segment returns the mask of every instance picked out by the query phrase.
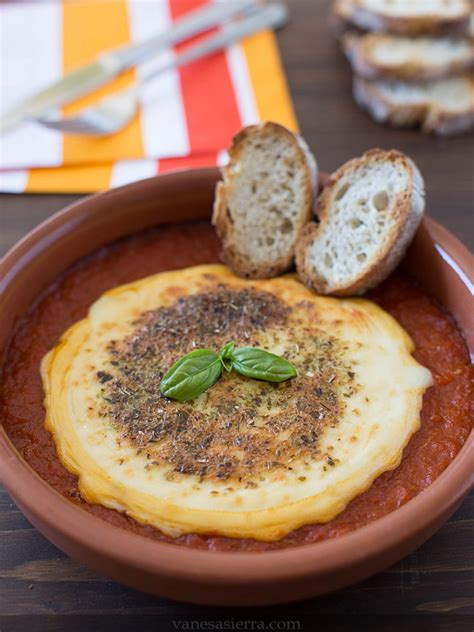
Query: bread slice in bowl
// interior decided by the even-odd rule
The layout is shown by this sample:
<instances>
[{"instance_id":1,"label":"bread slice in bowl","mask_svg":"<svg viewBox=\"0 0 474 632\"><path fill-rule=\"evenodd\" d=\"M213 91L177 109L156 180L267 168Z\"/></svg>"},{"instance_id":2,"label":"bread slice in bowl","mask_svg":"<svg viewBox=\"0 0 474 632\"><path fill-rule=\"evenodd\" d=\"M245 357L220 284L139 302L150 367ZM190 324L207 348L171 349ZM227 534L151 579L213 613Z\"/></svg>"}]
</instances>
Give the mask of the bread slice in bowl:
<instances>
[{"instance_id":1,"label":"bread slice in bowl","mask_svg":"<svg viewBox=\"0 0 474 632\"><path fill-rule=\"evenodd\" d=\"M342 39L342 45L345 53L357 75L367 79L380 79L410 81L422 81L441 78L450 75L462 73L474 67L474 42L467 38L459 38L407 37L377 33L370 33L360 36L353 33L346 33Z\"/></svg>"},{"instance_id":2,"label":"bread slice in bowl","mask_svg":"<svg viewBox=\"0 0 474 632\"><path fill-rule=\"evenodd\" d=\"M223 260L239 275L249 278L266 278L279 275L293 264L296 244L305 225L311 218L313 205L317 190L317 165L313 155L302 138L277 123L267 122L245 128L236 135L229 151L229 164L222 169L223 181L217 184L213 216L213 223L221 240Z\"/></svg>"},{"instance_id":3,"label":"bread slice in bowl","mask_svg":"<svg viewBox=\"0 0 474 632\"><path fill-rule=\"evenodd\" d=\"M310 222L297 245L296 260L298 274L305 284L321 294L329 294L337 296L359 295L378 284L390 274L401 260L418 227L424 211L424 182L419 170L407 156L394 150L373 149L346 163L330 176L329 182L318 199L316 212L320 223Z\"/></svg>"},{"instance_id":4,"label":"bread slice in bowl","mask_svg":"<svg viewBox=\"0 0 474 632\"><path fill-rule=\"evenodd\" d=\"M471 12L472 8L469 0L337 0L333 7L333 21L339 31L353 26L364 30L406 35L466 35L468 31Z\"/></svg>"},{"instance_id":5,"label":"bread slice in bowl","mask_svg":"<svg viewBox=\"0 0 474 632\"><path fill-rule=\"evenodd\" d=\"M421 125L423 131L443 135L452 135L462 133L474 128L474 78L472 73L423 83L372 81L354 76L353 87L354 98L361 107L369 112L376 121L389 123L397 127L409 127Z\"/></svg>"}]
</instances>

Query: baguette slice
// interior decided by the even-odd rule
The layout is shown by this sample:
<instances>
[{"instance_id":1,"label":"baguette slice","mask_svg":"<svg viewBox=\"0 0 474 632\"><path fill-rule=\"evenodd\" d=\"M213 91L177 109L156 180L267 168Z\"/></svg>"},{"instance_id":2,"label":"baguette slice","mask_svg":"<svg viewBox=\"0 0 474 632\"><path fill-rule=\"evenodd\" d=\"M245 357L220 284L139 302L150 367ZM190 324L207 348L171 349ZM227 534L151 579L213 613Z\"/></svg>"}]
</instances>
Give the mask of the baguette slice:
<instances>
[{"instance_id":1,"label":"baguette slice","mask_svg":"<svg viewBox=\"0 0 474 632\"><path fill-rule=\"evenodd\" d=\"M456 38L434 38L426 37L412 38L386 34L370 33L360 36L348 33L342 39L343 49L356 74L367 79L379 79L413 81L422 81L441 78L449 75L462 73L474 67L474 42L468 39Z\"/></svg>"},{"instance_id":2,"label":"baguette slice","mask_svg":"<svg viewBox=\"0 0 474 632\"><path fill-rule=\"evenodd\" d=\"M376 121L389 123L397 127L411 127L421 124L423 131L443 135L452 135L462 133L474 128L474 79L472 73L455 77L437 80L423 84L400 82L371 81L354 76L353 88L354 98L361 107L369 112Z\"/></svg>"},{"instance_id":3,"label":"baguette slice","mask_svg":"<svg viewBox=\"0 0 474 632\"><path fill-rule=\"evenodd\" d=\"M311 223L306 227L304 236L298 241L296 260L298 273L305 284L320 293L341 296L361 294L379 283L389 275L399 263L414 235L423 215L424 207L424 184L422 176L413 162L403 154L394 150L388 151L373 149L345 164L332 174L328 184L318 199L317 208L319 224Z\"/></svg>"},{"instance_id":4,"label":"baguette slice","mask_svg":"<svg viewBox=\"0 0 474 632\"><path fill-rule=\"evenodd\" d=\"M468 33L470 17L472 8L469 0L336 0L333 9L333 21L339 31L349 28L351 25L364 30L404 35L464 35Z\"/></svg>"},{"instance_id":5,"label":"baguette slice","mask_svg":"<svg viewBox=\"0 0 474 632\"><path fill-rule=\"evenodd\" d=\"M276 123L268 122L245 128L236 135L229 151L230 163L222 169L223 181L217 185L214 207L213 220L218 235L222 241L222 258L237 274L249 278L266 278L279 275L293 264L296 243L305 225L310 219L317 188L317 168L316 161L302 138Z\"/></svg>"}]
</instances>

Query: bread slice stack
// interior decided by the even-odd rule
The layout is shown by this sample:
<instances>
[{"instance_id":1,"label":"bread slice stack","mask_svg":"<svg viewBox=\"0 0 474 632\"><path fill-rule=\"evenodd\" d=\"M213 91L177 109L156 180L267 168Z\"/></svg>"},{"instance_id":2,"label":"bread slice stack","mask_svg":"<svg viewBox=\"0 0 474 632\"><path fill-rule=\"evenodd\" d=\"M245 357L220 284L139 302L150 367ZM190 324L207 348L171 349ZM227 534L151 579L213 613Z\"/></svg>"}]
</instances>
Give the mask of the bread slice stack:
<instances>
[{"instance_id":1,"label":"bread slice stack","mask_svg":"<svg viewBox=\"0 0 474 632\"><path fill-rule=\"evenodd\" d=\"M333 20L337 26L343 49L354 70L353 92L357 103L371 114L375 120L399 127L420 126L425 131L448 136L474 128L474 38L473 7L469 0L335 0L333 11Z\"/></svg>"}]
</instances>

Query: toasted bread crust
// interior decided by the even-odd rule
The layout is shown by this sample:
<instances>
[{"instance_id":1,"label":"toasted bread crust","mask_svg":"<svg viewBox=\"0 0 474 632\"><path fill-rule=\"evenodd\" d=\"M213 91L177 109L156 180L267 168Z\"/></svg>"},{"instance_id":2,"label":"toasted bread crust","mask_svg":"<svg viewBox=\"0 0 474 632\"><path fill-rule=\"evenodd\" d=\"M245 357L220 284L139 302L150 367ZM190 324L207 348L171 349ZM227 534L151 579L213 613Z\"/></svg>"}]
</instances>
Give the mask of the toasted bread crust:
<instances>
[{"instance_id":1,"label":"toasted bread crust","mask_svg":"<svg viewBox=\"0 0 474 632\"><path fill-rule=\"evenodd\" d=\"M304 233L297 245L296 254L296 265L299 276L306 285L321 294L330 294L336 296L345 296L362 294L382 281L392 272L401 260L415 233L422 218L424 207L424 186L422 177L417 167L407 156L395 150L372 149L366 152L360 157L349 161L332 174L326 187L318 198L316 212L320 224L312 222L305 227ZM395 162L400 160L409 174L410 186L404 193L396 195L391 204L397 211L397 222L390 232L389 238L380 248L370 268L354 281L329 287L319 278L310 262L310 249L314 240L330 219L332 208L332 201L336 185L342 176L354 167L372 163L376 159Z\"/></svg>"},{"instance_id":2,"label":"toasted bread crust","mask_svg":"<svg viewBox=\"0 0 474 632\"><path fill-rule=\"evenodd\" d=\"M414 59L408 62L391 65L379 63L373 59L371 51L378 43L383 41L386 35L375 33L370 33L359 37L353 33L346 33L341 40L344 51L356 74L366 79L400 80L410 82L437 79L453 74L463 73L474 66L474 45L470 45L470 53L465 59L452 61L444 65L438 64L430 67Z\"/></svg>"},{"instance_id":3,"label":"toasted bread crust","mask_svg":"<svg viewBox=\"0 0 474 632\"><path fill-rule=\"evenodd\" d=\"M277 123L266 122L258 125L249 126L241 130L234 138L229 151L229 164L221 169L223 180L217 184L212 220L222 244L221 259L237 274L243 277L257 279L278 276L290 268L293 264L296 245L304 227L311 218L313 205L317 190L317 165L308 147L303 139ZM284 256L276 260L265 262L256 262L249 259L248 254L240 251L233 234L233 223L228 213L227 200L233 186L233 168L241 161L246 142L252 135L257 133L275 137L284 135L287 140L293 145L298 162L297 167L304 170L304 202L299 214L296 234L293 245Z\"/></svg>"},{"instance_id":4,"label":"toasted bread crust","mask_svg":"<svg viewBox=\"0 0 474 632\"><path fill-rule=\"evenodd\" d=\"M377 122L388 123L397 127L413 127L420 125L424 132L447 136L463 133L474 128L474 99L471 109L460 113L454 114L445 111L431 102L395 104L391 102L382 95L375 84L365 79L355 76L353 80L353 92L355 100L361 108L367 111ZM474 80L471 76L470 82L474 89Z\"/></svg>"},{"instance_id":5,"label":"toasted bread crust","mask_svg":"<svg viewBox=\"0 0 474 632\"><path fill-rule=\"evenodd\" d=\"M430 35L434 36L451 35L463 36L468 34L470 24L471 8L469 1L465 0L465 8L462 15L451 18L435 14L428 16L411 16L397 17L370 10L361 5L357 0L340 0L334 3L332 14L332 21L338 31L342 32L353 26L363 30L379 32L387 32L402 35Z\"/></svg>"}]
</instances>

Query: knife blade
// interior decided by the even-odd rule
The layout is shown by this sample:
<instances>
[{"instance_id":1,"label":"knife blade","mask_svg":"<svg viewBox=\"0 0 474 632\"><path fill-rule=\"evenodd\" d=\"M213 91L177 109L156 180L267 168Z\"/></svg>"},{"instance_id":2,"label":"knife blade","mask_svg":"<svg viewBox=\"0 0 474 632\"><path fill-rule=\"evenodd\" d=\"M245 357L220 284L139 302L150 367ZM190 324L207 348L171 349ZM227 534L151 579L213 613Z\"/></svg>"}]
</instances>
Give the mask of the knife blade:
<instances>
[{"instance_id":1,"label":"knife blade","mask_svg":"<svg viewBox=\"0 0 474 632\"><path fill-rule=\"evenodd\" d=\"M29 97L8 111L0 117L0 133L10 130L29 117L36 117L51 109L60 107L100 87L128 68L155 54L165 47L189 38L222 22L237 14L250 12L259 8L259 0L233 0L233 2L215 4L193 11L174 23L168 31L160 33L145 41L105 53L92 62L69 73L59 80Z\"/></svg>"}]
</instances>

